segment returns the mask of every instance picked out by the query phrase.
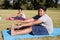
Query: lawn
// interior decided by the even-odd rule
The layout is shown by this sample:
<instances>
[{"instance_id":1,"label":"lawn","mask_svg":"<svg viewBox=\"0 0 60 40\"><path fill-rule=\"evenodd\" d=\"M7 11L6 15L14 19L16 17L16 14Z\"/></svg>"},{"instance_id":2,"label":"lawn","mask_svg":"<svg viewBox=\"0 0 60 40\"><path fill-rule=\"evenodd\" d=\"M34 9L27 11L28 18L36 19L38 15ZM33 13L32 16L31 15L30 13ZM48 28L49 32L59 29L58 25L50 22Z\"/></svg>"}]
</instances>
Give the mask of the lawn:
<instances>
[{"instance_id":1,"label":"lawn","mask_svg":"<svg viewBox=\"0 0 60 40\"><path fill-rule=\"evenodd\" d=\"M1 32L3 30L7 30L5 29L11 26L11 24L13 24L20 22L18 21L7 21L6 18L9 17L13 16L13 14L15 14L19 11L17 10L6 10L0 9L0 14L2 18L0 21L0 40L3 40ZM60 10L58 9L48 9L47 12L47 14L51 17L53 21L54 27L60 27ZM58 37L48 37L40 38L36 38L34 39L35 38L29 39L20 39L23 40L60 40L60 36L56 36ZM25 13L27 18L30 18L36 15L37 14L37 10L23 10ZM19 39L18 38L18 40L19 40Z\"/></svg>"}]
</instances>

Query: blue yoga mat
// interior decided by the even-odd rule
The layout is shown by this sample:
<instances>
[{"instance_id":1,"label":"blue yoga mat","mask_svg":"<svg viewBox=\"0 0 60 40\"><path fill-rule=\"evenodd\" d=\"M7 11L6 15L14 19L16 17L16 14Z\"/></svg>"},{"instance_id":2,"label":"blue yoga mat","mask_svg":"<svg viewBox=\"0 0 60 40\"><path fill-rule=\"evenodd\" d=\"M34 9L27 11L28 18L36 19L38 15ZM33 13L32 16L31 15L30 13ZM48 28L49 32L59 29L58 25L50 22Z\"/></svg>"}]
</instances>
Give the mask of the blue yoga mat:
<instances>
[{"instance_id":1,"label":"blue yoga mat","mask_svg":"<svg viewBox=\"0 0 60 40\"><path fill-rule=\"evenodd\" d=\"M12 36L10 35L10 31L8 30L4 30L2 31L2 35L4 40L17 40L19 37L19 39L22 38L39 38L48 36L52 36L52 37L60 35L60 28L54 28L53 33L49 35L30 35L32 34L20 35Z\"/></svg>"}]
</instances>

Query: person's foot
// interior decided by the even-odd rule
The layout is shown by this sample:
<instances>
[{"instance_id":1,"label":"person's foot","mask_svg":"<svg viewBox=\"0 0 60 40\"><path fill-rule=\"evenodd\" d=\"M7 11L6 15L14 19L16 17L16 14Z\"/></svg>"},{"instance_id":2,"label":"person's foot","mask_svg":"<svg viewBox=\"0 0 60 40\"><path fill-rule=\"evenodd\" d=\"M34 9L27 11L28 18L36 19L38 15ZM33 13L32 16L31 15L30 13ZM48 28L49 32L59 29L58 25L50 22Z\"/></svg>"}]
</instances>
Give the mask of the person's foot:
<instances>
[{"instance_id":1,"label":"person's foot","mask_svg":"<svg viewBox=\"0 0 60 40\"><path fill-rule=\"evenodd\" d=\"M13 28L14 30L15 25L13 24L12 23L11 28Z\"/></svg>"},{"instance_id":2,"label":"person's foot","mask_svg":"<svg viewBox=\"0 0 60 40\"><path fill-rule=\"evenodd\" d=\"M11 36L15 36L16 34L12 29L11 32Z\"/></svg>"},{"instance_id":3,"label":"person's foot","mask_svg":"<svg viewBox=\"0 0 60 40\"><path fill-rule=\"evenodd\" d=\"M11 27L11 35L14 36L15 34L15 33L14 30L15 32L14 27L14 23Z\"/></svg>"},{"instance_id":4,"label":"person's foot","mask_svg":"<svg viewBox=\"0 0 60 40\"><path fill-rule=\"evenodd\" d=\"M10 20L14 20L15 19L11 17Z\"/></svg>"},{"instance_id":5,"label":"person's foot","mask_svg":"<svg viewBox=\"0 0 60 40\"><path fill-rule=\"evenodd\" d=\"M15 34L15 33L12 29L11 31L11 36L14 36Z\"/></svg>"},{"instance_id":6,"label":"person's foot","mask_svg":"<svg viewBox=\"0 0 60 40\"><path fill-rule=\"evenodd\" d=\"M15 36L16 34L15 30L12 28L11 29L11 36Z\"/></svg>"}]
</instances>

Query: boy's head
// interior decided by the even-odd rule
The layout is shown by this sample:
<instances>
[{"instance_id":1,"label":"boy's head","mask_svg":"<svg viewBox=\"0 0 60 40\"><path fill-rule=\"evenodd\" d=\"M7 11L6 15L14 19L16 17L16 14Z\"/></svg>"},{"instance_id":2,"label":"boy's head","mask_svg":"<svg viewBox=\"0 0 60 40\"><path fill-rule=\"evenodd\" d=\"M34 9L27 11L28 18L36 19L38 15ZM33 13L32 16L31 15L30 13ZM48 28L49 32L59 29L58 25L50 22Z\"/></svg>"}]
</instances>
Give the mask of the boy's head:
<instances>
[{"instance_id":1,"label":"boy's head","mask_svg":"<svg viewBox=\"0 0 60 40\"><path fill-rule=\"evenodd\" d=\"M19 13L22 12L22 8L20 8L19 11Z\"/></svg>"},{"instance_id":2,"label":"boy's head","mask_svg":"<svg viewBox=\"0 0 60 40\"><path fill-rule=\"evenodd\" d=\"M38 14L39 16L43 16L45 13L47 9L48 8L42 6L38 8Z\"/></svg>"}]
</instances>

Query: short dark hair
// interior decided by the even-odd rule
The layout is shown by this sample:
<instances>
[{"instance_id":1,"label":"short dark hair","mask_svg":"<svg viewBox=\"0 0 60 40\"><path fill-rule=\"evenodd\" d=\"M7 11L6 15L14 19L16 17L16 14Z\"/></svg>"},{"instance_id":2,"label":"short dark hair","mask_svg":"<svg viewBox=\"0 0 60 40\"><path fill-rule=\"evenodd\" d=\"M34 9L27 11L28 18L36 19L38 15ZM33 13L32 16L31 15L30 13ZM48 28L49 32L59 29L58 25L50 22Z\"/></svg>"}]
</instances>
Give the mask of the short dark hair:
<instances>
[{"instance_id":1,"label":"short dark hair","mask_svg":"<svg viewBox=\"0 0 60 40\"><path fill-rule=\"evenodd\" d=\"M22 11L22 8L17 9L20 10Z\"/></svg>"},{"instance_id":2,"label":"short dark hair","mask_svg":"<svg viewBox=\"0 0 60 40\"><path fill-rule=\"evenodd\" d=\"M41 6L37 8L39 9L37 10L42 9L45 11L47 10L47 7L43 6Z\"/></svg>"}]
</instances>

